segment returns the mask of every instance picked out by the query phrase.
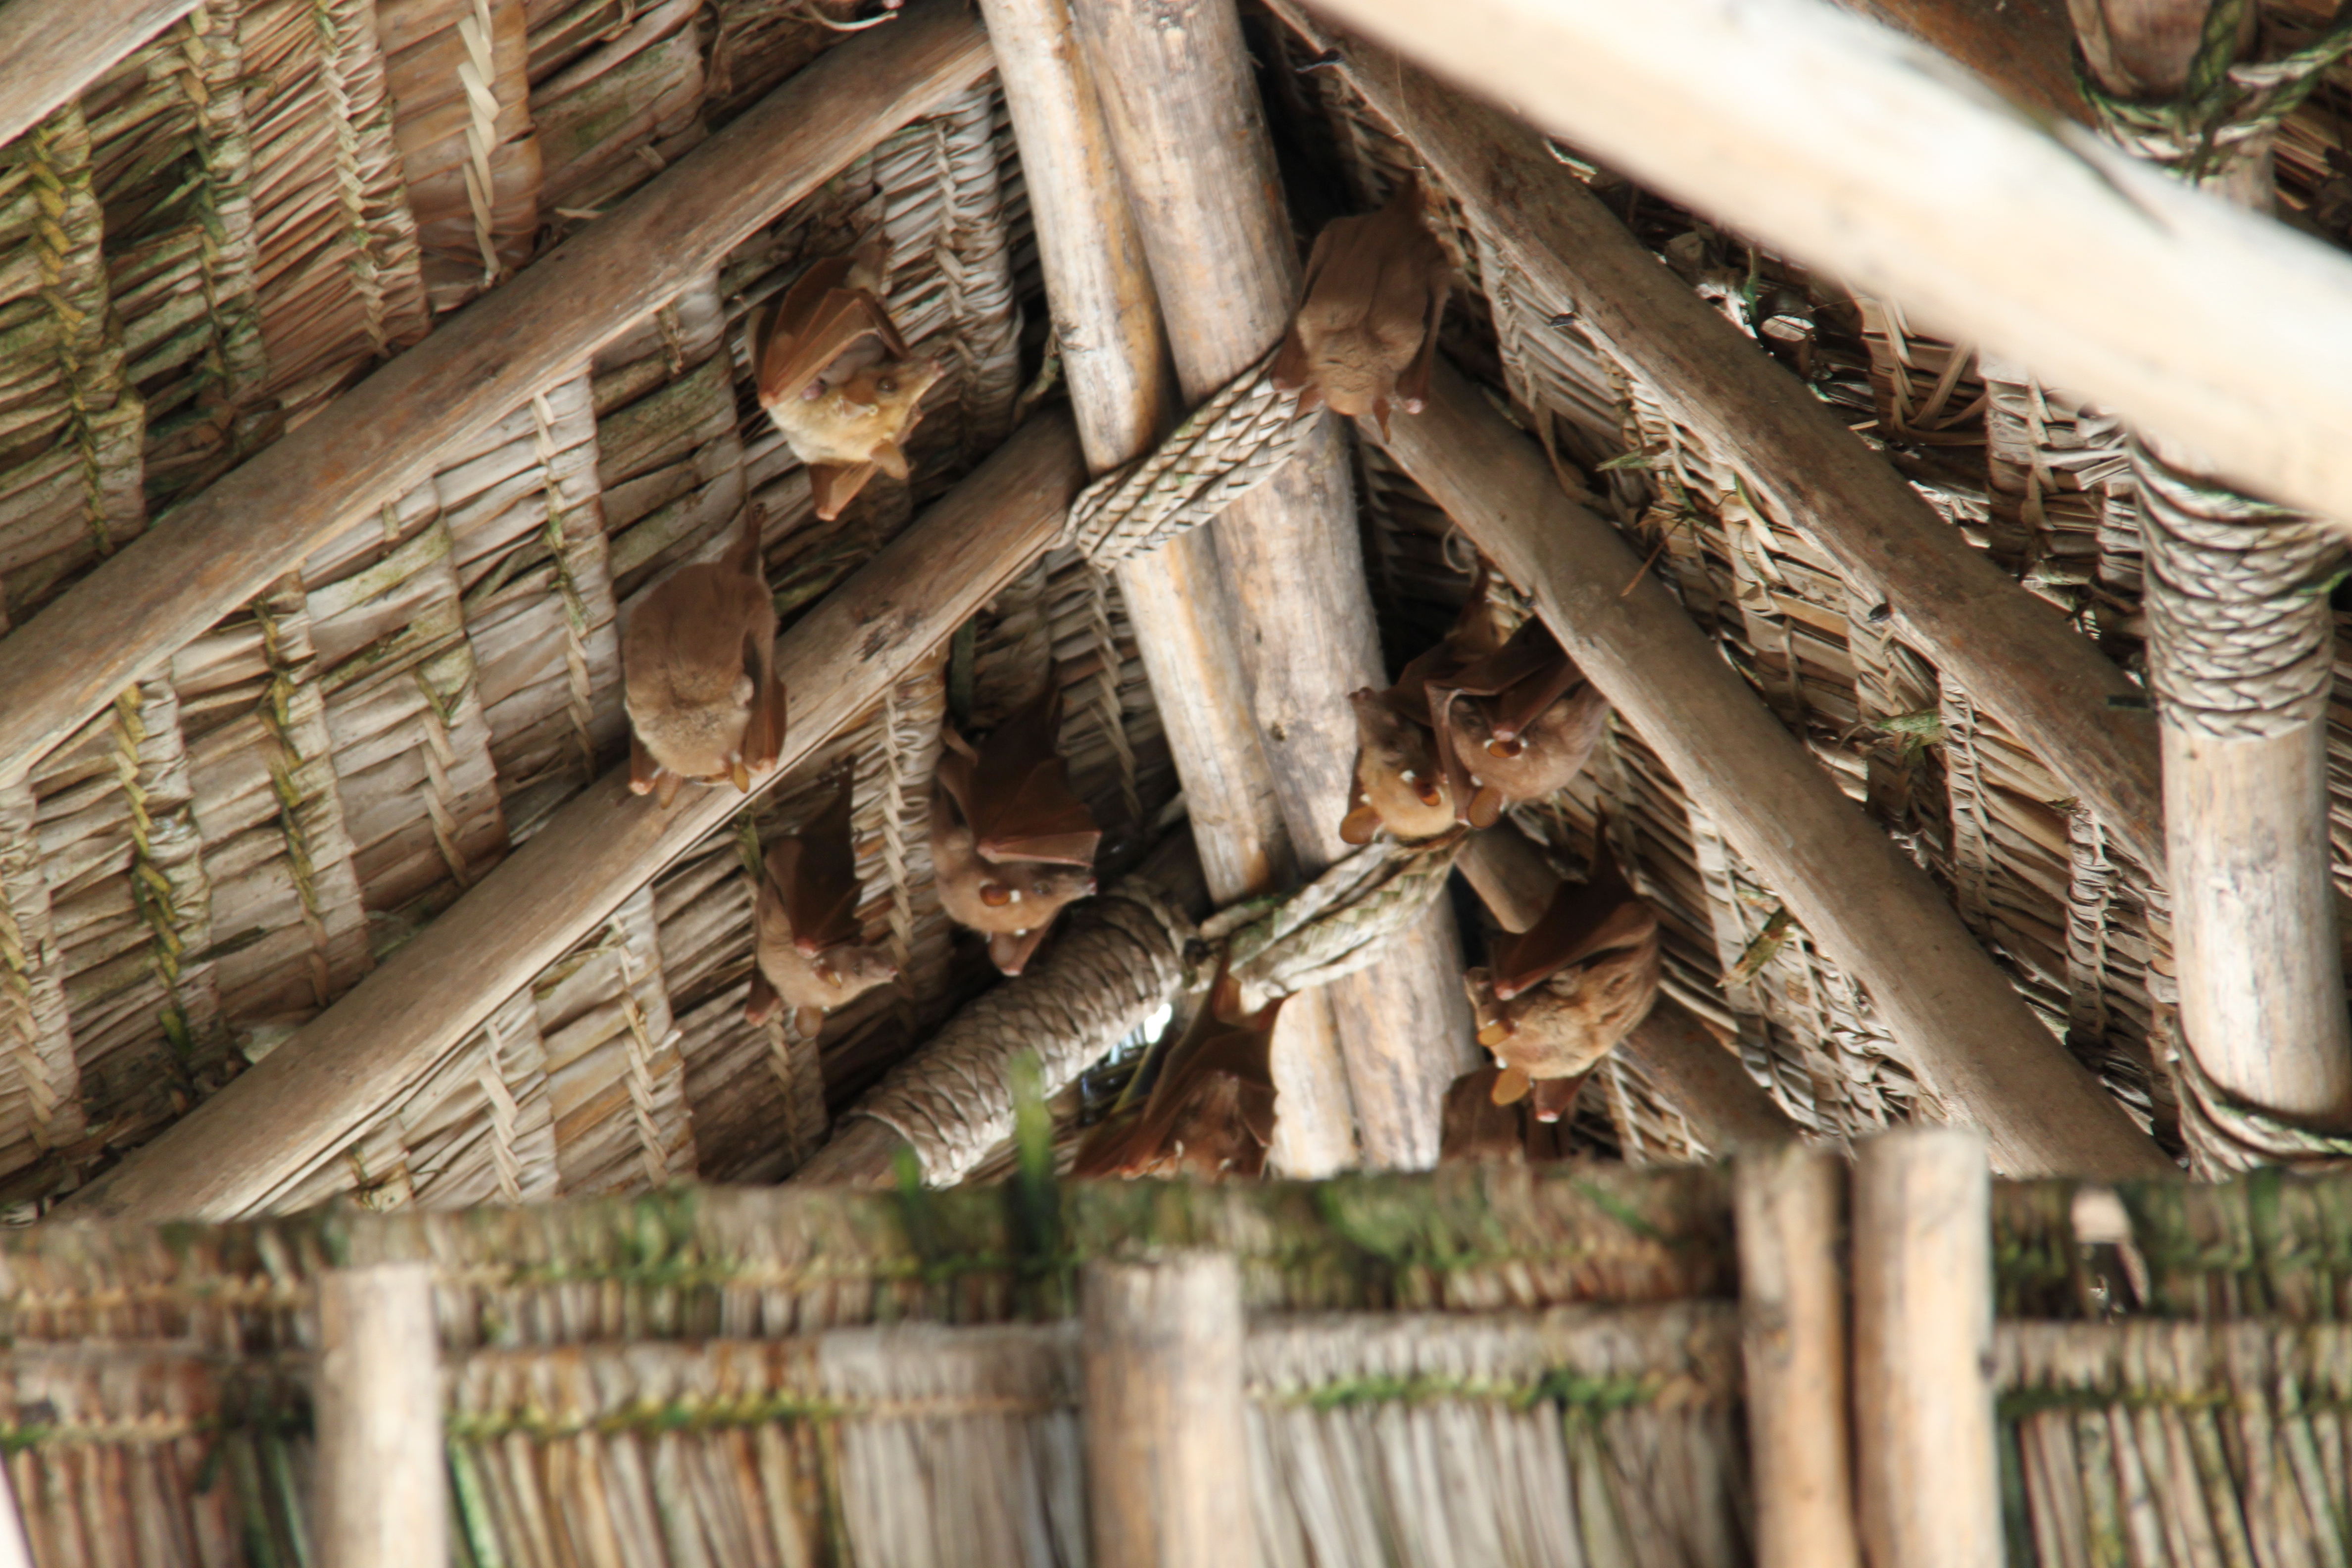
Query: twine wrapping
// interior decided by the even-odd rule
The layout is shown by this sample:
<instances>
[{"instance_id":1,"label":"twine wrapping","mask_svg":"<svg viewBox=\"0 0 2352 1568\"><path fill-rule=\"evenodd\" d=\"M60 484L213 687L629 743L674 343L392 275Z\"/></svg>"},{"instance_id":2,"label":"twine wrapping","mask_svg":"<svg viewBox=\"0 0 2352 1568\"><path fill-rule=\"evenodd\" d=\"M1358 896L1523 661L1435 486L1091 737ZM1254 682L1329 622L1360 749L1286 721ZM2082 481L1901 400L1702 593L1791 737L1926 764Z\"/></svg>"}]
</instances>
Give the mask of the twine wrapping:
<instances>
[{"instance_id":1,"label":"twine wrapping","mask_svg":"<svg viewBox=\"0 0 2352 1568\"><path fill-rule=\"evenodd\" d=\"M1389 940L1415 922L1440 894L1466 838L1456 833L1416 845L1402 845L1383 838L1333 865L1307 886L1280 900L1253 900L1213 917L1201 928L1203 938L1225 941L1233 978L1240 984L1242 1011L1254 1013L1267 1003L1354 973L1375 963Z\"/></svg>"},{"instance_id":2,"label":"twine wrapping","mask_svg":"<svg viewBox=\"0 0 2352 1568\"><path fill-rule=\"evenodd\" d=\"M1191 414L1156 449L1132 464L1103 475L1081 492L1070 508L1063 539L1106 570L1130 556L1160 548L1178 534L1210 521L1229 505L1272 477L1293 455L1322 410L1300 411L1297 394L1278 391L1272 383L1272 351Z\"/></svg>"},{"instance_id":3,"label":"twine wrapping","mask_svg":"<svg viewBox=\"0 0 2352 1568\"><path fill-rule=\"evenodd\" d=\"M2179 1049L2175 1065L2182 1130L2189 1152L2191 1174L2202 1181L2218 1181L2263 1167L2284 1165L2305 1172L2352 1163L2352 1136L2328 1133L2295 1124L2231 1094L2207 1076L2192 1049Z\"/></svg>"}]
</instances>

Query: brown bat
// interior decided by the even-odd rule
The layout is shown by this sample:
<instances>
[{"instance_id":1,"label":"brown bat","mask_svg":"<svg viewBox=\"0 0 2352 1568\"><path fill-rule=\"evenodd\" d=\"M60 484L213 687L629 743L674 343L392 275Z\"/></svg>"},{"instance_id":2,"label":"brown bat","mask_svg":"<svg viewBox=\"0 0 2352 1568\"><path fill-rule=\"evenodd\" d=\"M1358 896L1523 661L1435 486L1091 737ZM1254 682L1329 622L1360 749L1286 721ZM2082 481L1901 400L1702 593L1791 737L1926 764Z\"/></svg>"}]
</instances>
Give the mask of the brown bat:
<instances>
[{"instance_id":1,"label":"brown bat","mask_svg":"<svg viewBox=\"0 0 2352 1568\"><path fill-rule=\"evenodd\" d=\"M915 358L882 303L882 258L866 247L853 256L820 259L787 289L774 309L755 310L748 325L760 401L793 451L808 466L818 518L834 520L878 469L903 482L910 472L900 444L919 417L919 400L945 372L939 361Z\"/></svg>"},{"instance_id":2,"label":"brown bat","mask_svg":"<svg viewBox=\"0 0 2352 1568\"><path fill-rule=\"evenodd\" d=\"M802 1036L814 1038L822 1026L824 1015L898 975L885 947L863 945L856 916L861 890L856 876L851 827L851 794L845 783L831 805L797 835L779 840L768 849L755 906L756 964L745 1011L747 1021L764 1024L781 1002L792 1006Z\"/></svg>"},{"instance_id":3,"label":"brown bat","mask_svg":"<svg viewBox=\"0 0 2352 1568\"><path fill-rule=\"evenodd\" d=\"M786 726L786 692L772 666L778 616L764 581L760 552L761 510L746 510L738 539L717 563L686 565L647 593L630 616L623 636L624 704L632 725L630 789L636 795L656 791L661 806L670 806L683 779L712 784L730 780L746 794L752 775L772 770L782 747Z\"/></svg>"},{"instance_id":4,"label":"brown bat","mask_svg":"<svg viewBox=\"0 0 2352 1568\"><path fill-rule=\"evenodd\" d=\"M1453 671L1432 674L1426 688L1441 759L1462 820L1479 829L1492 826L1507 805L1545 798L1571 782L1591 755L1605 727L1610 707L1539 620L1531 618L1503 647Z\"/></svg>"},{"instance_id":5,"label":"brown bat","mask_svg":"<svg viewBox=\"0 0 2352 1568\"><path fill-rule=\"evenodd\" d=\"M1573 1100L1574 1085L1650 1012L1662 976L1657 921L1616 864L1603 836L1591 882L1560 885L1542 917L1525 933L1496 943L1491 968L1470 970L1464 980L1480 1023L1479 1042L1493 1051L1501 1072L1492 1091L1496 1103L1507 1104L1533 1092L1538 1120L1555 1121Z\"/></svg>"},{"instance_id":6,"label":"brown bat","mask_svg":"<svg viewBox=\"0 0 2352 1568\"><path fill-rule=\"evenodd\" d=\"M1408 175L1379 213L1335 219L1318 234L1307 265L1304 298L1271 368L1277 389L1300 392L1300 407L1310 410L1320 400L1348 417L1372 416L1386 437L1391 405L1417 415L1428 395L1432 364L1451 279L1444 250L1423 225L1418 179Z\"/></svg>"},{"instance_id":7,"label":"brown bat","mask_svg":"<svg viewBox=\"0 0 2352 1568\"><path fill-rule=\"evenodd\" d=\"M977 749L948 725L935 787L931 822L934 867L944 909L958 922L989 936L992 960L1007 975L1021 973L1063 906L1097 891L1091 868L1100 833L1088 808L1069 788L1066 763L1055 749L1061 717L1061 687L1051 680L1037 700L1000 724Z\"/></svg>"},{"instance_id":8,"label":"brown bat","mask_svg":"<svg viewBox=\"0 0 2352 1568\"><path fill-rule=\"evenodd\" d=\"M1566 1117L1589 1073L1565 1079L1545 1080L1537 1089L1550 1091L1541 1103L1553 1113L1548 1120L1540 1115L1536 1096L1524 1096L1509 1103L1496 1103L1494 1089L1504 1069L1488 1065L1457 1078L1445 1094L1442 1108L1439 1164L1486 1162L1534 1164L1570 1159Z\"/></svg>"},{"instance_id":9,"label":"brown bat","mask_svg":"<svg viewBox=\"0 0 2352 1568\"><path fill-rule=\"evenodd\" d=\"M1222 967L1209 996L1181 1039L1169 1048L1153 1086L1140 1106L1124 1109L1093 1131L1078 1152L1073 1172L1077 1176L1253 1177L1262 1176L1276 1126L1276 1091L1270 1070L1271 1033L1284 999L1279 997L1253 1015L1239 1015L1238 985Z\"/></svg>"},{"instance_id":10,"label":"brown bat","mask_svg":"<svg viewBox=\"0 0 2352 1568\"><path fill-rule=\"evenodd\" d=\"M1455 805L1436 754L1433 734L1426 726L1399 713L1387 695L1366 687L1350 695L1360 737L1352 807L1340 826L1343 841L1359 845L1369 843L1377 828L1383 826L1401 840L1426 839L1453 829L1456 817Z\"/></svg>"}]
</instances>

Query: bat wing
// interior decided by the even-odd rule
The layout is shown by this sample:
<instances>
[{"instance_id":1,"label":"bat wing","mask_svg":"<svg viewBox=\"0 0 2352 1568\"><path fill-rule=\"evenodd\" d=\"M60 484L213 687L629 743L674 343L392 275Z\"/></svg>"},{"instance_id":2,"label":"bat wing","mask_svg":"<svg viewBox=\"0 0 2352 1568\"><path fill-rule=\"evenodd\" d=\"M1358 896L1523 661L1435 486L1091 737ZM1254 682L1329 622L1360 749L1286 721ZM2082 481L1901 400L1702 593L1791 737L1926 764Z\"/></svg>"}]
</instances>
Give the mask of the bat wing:
<instances>
[{"instance_id":1,"label":"bat wing","mask_svg":"<svg viewBox=\"0 0 2352 1568\"><path fill-rule=\"evenodd\" d=\"M968 815L982 856L995 861L1022 860L1090 866L1101 834L1087 808L1069 788L1066 763L1056 749L1061 707L1061 688L1051 684L1038 700L1003 722L988 738L976 768Z\"/></svg>"},{"instance_id":2,"label":"bat wing","mask_svg":"<svg viewBox=\"0 0 2352 1568\"><path fill-rule=\"evenodd\" d=\"M1016 976L1022 973L1050 931L1050 921L1024 933L999 932L989 935L988 946L991 959L1001 973L1009 976Z\"/></svg>"},{"instance_id":3,"label":"bat wing","mask_svg":"<svg viewBox=\"0 0 2352 1568\"><path fill-rule=\"evenodd\" d=\"M1430 393L1436 348L1450 290L1450 269L1444 262L1441 251L1436 267L1432 269L1425 284L1426 305L1422 344L1398 382L1397 392L1407 411L1417 413L1425 405Z\"/></svg>"},{"instance_id":4,"label":"bat wing","mask_svg":"<svg viewBox=\"0 0 2352 1568\"><path fill-rule=\"evenodd\" d=\"M1530 990L1555 973L1601 952L1650 940L1657 931L1654 912L1635 894L1608 850L1605 838L1595 863L1593 881L1580 885L1562 882L1538 923L1517 938L1497 942L1493 969L1495 995L1505 1000Z\"/></svg>"},{"instance_id":5,"label":"bat wing","mask_svg":"<svg viewBox=\"0 0 2352 1568\"><path fill-rule=\"evenodd\" d=\"M1311 358L1298 323L1298 312L1295 312L1270 372L1273 384L1278 390L1288 392L1308 388L1313 378ZM1318 279L1328 258L1333 231L1328 225L1315 239L1307 263L1302 291L1302 312L1306 307L1305 301L1312 299Z\"/></svg>"},{"instance_id":6,"label":"bat wing","mask_svg":"<svg viewBox=\"0 0 2352 1568\"><path fill-rule=\"evenodd\" d=\"M877 472L877 465L871 461L848 465L810 464L809 468L814 510L821 520L829 521L837 518Z\"/></svg>"},{"instance_id":7,"label":"bat wing","mask_svg":"<svg viewBox=\"0 0 2352 1568\"><path fill-rule=\"evenodd\" d=\"M803 331L792 333L786 321L792 301L777 313L766 344L762 345L758 368L758 391L762 403L779 403L799 396L829 366L869 334L880 338L886 349L902 359L908 353L888 316L873 296L861 290L832 289L816 302Z\"/></svg>"},{"instance_id":8,"label":"bat wing","mask_svg":"<svg viewBox=\"0 0 2352 1568\"><path fill-rule=\"evenodd\" d=\"M855 918L862 893L855 873L850 791L844 787L822 813L793 837L782 840L768 852L767 867L800 951L813 955L832 947L858 940L863 935Z\"/></svg>"}]
</instances>

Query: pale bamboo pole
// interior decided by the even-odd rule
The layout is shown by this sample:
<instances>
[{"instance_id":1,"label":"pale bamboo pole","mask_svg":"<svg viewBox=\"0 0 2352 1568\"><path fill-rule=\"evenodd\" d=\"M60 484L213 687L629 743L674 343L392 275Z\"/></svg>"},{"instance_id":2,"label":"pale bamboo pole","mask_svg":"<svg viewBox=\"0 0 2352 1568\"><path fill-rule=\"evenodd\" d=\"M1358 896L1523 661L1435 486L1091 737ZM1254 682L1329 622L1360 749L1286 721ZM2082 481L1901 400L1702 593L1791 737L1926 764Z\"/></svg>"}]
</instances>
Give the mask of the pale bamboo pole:
<instances>
[{"instance_id":1,"label":"pale bamboo pole","mask_svg":"<svg viewBox=\"0 0 2352 1568\"><path fill-rule=\"evenodd\" d=\"M1102 108L1074 31L1067 0L981 0L1015 132L1057 339L1088 469L1097 475L1144 455L1175 420L1174 379L1143 244L1121 184ZM1221 906L1286 886L1296 863L1251 709L1233 608L1220 580L1213 535L1195 530L1115 570L1171 751L1212 899ZM1328 999L1314 992L1285 1007L1276 1029L1273 1066L1281 1108L1272 1163L1296 1177L1323 1176L1354 1163L1353 1113Z\"/></svg>"},{"instance_id":2,"label":"pale bamboo pole","mask_svg":"<svg viewBox=\"0 0 2352 1568\"><path fill-rule=\"evenodd\" d=\"M12 0L0 7L0 146L9 142L88 88L125 58L195 8L199 0Z\"/></svg>"},{"instance_id":3,"label":"pale bamboo pole","mask_svg":"<svg viewBox=\"0 0 2352 1568\"><path fill-rule=\"evenodd\" d=\"M1733 1196L1740 1271L1739 1302L1750 1458L1754 1472L1758 1568L1860 1568L1861 1555L1854 1518L1848 1368L1847 1292L1843 1259L1846 1163L1832 1154L1786 1144L1742 1152L1734 1163Z\"/></svg>"},{"instance_id":4,"label":"pale bamboo pole","mask_svg":"<svg viewBox=\"0 0 2352 1568\"><path fill-rule=\"evenodd\" d=\"M1843 7L1873 18L1926 44L1981 76L2019 104L2042 114L2085 121L2090 118L2075 83L2072 67L2072 34L2064 0L1836 0Z\"/></svg>"},{"instance_id":5,"label":"pale bamboo pole","mask_svg":"<svg viewBox=\"0 0 2352 1568\"><path fill-rule=\"evenodd\" d=\"M0 1568L37 1568L13 1481L5 1464L0 1464Z\"/></svg>"},{"instance_id":6,"label":"pale bamboo pole","mask_svg":"<svg viewBox=\"0 0 2352 1568\"><path fill-rule=\"evenodd\" d=\"M746 802L731 789L694 789L668 811L628 791L625 764L595 782L366 979L256 1065L66 1203L67 1210L94 1218L226 1220L247 1213L313 1162L351 1141L370 1119L415 1084L495 1009L601 924L624 899L733 819ZM1075 431L1065 414L1040 415L778 639L774 666L791 696L790 725L778 767L754 785L763 791L855 720L1054 543L1083 478Z\"/></svg>"},{"instance_id":7,"label":"pale bamboo pole","mask_svg":"<svg viewBox=\"0 0 2352 1568\"><path fill-rule=\"evenodd\" d=\"M1905 637L2015 730L2143 864L2162 874L2165 850L2159 751L2138 687L2052 606L2011 580L1944 521L1883 457L1871 451L1811 391L1670 271L1523 124L1360 40L1341 40L1335 52L1350 84L1404 136L1498 248L1556 299L1574 301L1576 324L1648 385L1786 520L1832 555L1856 591L1888 605ZM1297 16L1293 0L1278 0L1277 10Z\"/></svg>"},{"instance_id":8,"label":"pale bamboo pole","mask_svg":"<svg viewBox=\"0 0 2352 1568\"><path fill-rule=\"evenodd\" d=\"M325 1270L318 1280L320 1348L313 1391L317 1447L316 1537L322 1568L446 1568L449 1524L438 1334L434 1316L432 1268L425 1263L381 1263Z\"/></svg>"},{"instance_id":9,"label":"pale bamboo pole","mask_svg":"<svg viewBox=\"0 0 2352 1568\"><path fill-rule=\"evenodd\" d=\"M621 204L507 283L478 299L300 427L175 510L170 527L151 529L0 642L0 784L15 780L111 701L130 680L163 661L298 564L311 551L429 474L439 455L581 368L600 347L688 287L745 237L897 129L948 102L988 70L986 36L958 0L913 0L895 22L835 47ZM0 77L14 67L0 52Z\"/></svg>"},{"instance_id":10,"label":"pale bamboo pole","mask_svg":"<svg viewBox=\"0 0 2352 1568\"><path fill-rule=\"evenodd\" d=\"M2001 1568L2004 1556L1992 1380L1993 1307L1989 1175L1982 1139L1959 1128L1916 1128L1885 1134L1859 1145L1853 1180L1853 1419L1863 1536L1872 1568Z\"/></svg>"},{"instance_id":11,"label":"pale bamboo pole","mask_svg":"<svg viewBox=\"0 0 2352 1568\"><path fill-rule=\"evenodd\" d=\"M1799 1138L1801 1130L1695 1015L1662 993L1649 1014L1616 1047L1617 1054L1633 1062L1688 1123L1708 1150L1718 1154L1745 1147L1773 1144ZM1500 826L1472 835L1455 865L1498 922L1511 931L1525 931L1539 919L1559 880L1536 847L1512 827Z\"/></svg>"},{"instance_id":12,"label":"pale bamboo pole","mask_svg":"<svg viewBox=\"0 0 2352 1568\"><path fill-rule=\"evenodd\" d=\"M1091 1261L1085 1267L1081 1286L1083 1405L1092 1562L1099 1568L1249 1568L1258 1558L1250 1503L1252 1479L1244 1390L1245 1331L1237 1265L1230 1255L1195 1250L1145 1262Z\"/></svg>"},{"instance_id":13,"label":"pale bamboo pole","mask_svg":"<svg viewBox=\"0 0 2352 1568\"><path fill-rule=\"evenodd\" d=\"M2343 563L2341 538L2318 518L2269 510L2229 492L2199 454L2142 431L2135 461L2148 582L2151 669L2158 696L2181 1041L2210 1087L2256 1113L2336 1131L2352 1131L2352 1014L2347 1012L2331 862L2327 776L2335 626L2332 612L2312 585ZM2074 0L2072 10L2084 58L2106 95L2161 106L2182 96L2214 0ZM2193 178L2257 212L2274 205L2270 132L2235 139ZM2212 1174L2286 1156L2298 1135L2263 1148L2243 1117L2225 1137L2206 1114L2189 1114L2182 1123L2200 1169ZM2160 167L2208 151L2158 133L2139 146ZM2239 51L2254 39L2255 7L2240 6ZM2184 1088L2193 1100L2208 1092L2193 1072Z\"/></svg>"},{"instance_id":14,"label":"pale bamboo pole","mask_svg":"<svg viewBox=\"0 0 2352 1568\"><path fill-rule=\"evenodd\" d=\"M2326 246L2171 183L2070 126L2053 127L1988 93L1925 47L1818 0L1318 0L1317 11L1383 39L1431 70L1512 109L1642 183L1970 341L2207 453L2217 468L2292 504L2352 519L2352 261Z\"/></svg>"},{"instance_id":15,"label":"pale bamboo pole","mask_svg":"<svg viewBox=\"0 0 2352 1568\"><path fill-rule=\"evenodd\" d=\"M1300 271L1234 0L1079 0L1075 11L1080 39L1097 80L1116 86L1100 96L1159 296L1181 386L1197 404L1273 348L1297 303ZM1356 737L1347 693L1385 681L1364 572L1353 488L1337 421L1325 421L1263 488L1234 504L1213 526L1221 577L1236 613L1250 700L1301 874L1313 875L1349 850L1337 833L1351 791ZM1442 904L1392 942L1383 963L1329 986L1366 1165L1423 1168L1435 1163L1443 1092L1473 1060L1473 1022L1460 982L1463 964L1450 910Z\"/></svg>"},{"instance_id":16,"label":"pale bamboo pole","mask_svg":"<svg viewBox=\"0 0 2352 1568\"><path fill-rule=\"evenodd\" d=\"M2169 1174L2174 1167L2037 1020L1925 874L1868 819L1738 675L1609 524L1561 490L1546 457L1466 382L1441 362L1425 411L1395 421L1389 451L1508 578L1524 588L1563 646L1656 752L1689 795L1774 888L1831 958L1862 984L1908 1059L1955 1112L1984 1126L2004 1173Z\"/></svg>"}]
</instances>

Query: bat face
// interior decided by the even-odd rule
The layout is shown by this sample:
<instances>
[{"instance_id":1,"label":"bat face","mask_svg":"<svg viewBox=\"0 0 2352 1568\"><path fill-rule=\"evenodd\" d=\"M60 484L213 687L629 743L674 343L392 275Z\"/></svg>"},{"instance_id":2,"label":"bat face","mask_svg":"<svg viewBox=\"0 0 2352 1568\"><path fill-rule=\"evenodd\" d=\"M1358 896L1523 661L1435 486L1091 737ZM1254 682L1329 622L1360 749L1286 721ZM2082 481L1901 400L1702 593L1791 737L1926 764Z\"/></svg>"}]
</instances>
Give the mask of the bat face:
<instances>
[{"instance_id":1,"label":"bat face","mask_svg":"<svg viewBox=\"0 0 2352 1568\"><path fill-rule=\"evenodd\" d=\"M1283 1001L1279 998L1254 1015L1238 1016L1232 982L1221 972L1217 984L1183 1037L1169 1048L1159 1077L1143 1106L1103 1124L1082 1146L1073 1172L1080 1176L1196 1176L1207 1179L1262 1176L1276 1125L1276 1090L1270 1070L1271 1035Z\"/></svg>"},{"instance_id":2,"label":"bat face","mask_svg":"<svg viewBox=\"0 0 2352 1568\"><path fill-rule=\"evenodd\" d=\"M897 977L898 970L884 947L862 945L856 913L859 897L851 833L851 793L845 783L828 805L801 834L777 841L767 852L755 906L756 964L768 987L765 995L756 988L746 1010L751 1022L762 1022L777 999L797 1010L804 1034L814 1036L824 1014Z\"/></svg>"},{"instance_id":3,"label":"bat face","mask_svg":"<svg viewBox=\"0 0 2352 1568\"><path fill-rule=\"evenodd\" d=\"M772 770L783 744L785 693L772 667L777 618L761 574L758 556L760 516L748 511L740 536L719 563L687 565L648 592L628 618L622 638L624 706L632 724L632 790L639 795L656 790L667 807L682 781L731 782L747 793L751 775Z\"/></svg>"},{"instance_id":4,"label":"bat face","mask_svg":"<svg viewBox=\"0 0 2352 1568\"><path fill-rule=\"evenodd\" d=\"M1587 763L1606 727L1610 704L1587 682L1554 702L1531 725L1507 738L1497 734L1495 719L1485 701L1457 697L1447 708L1448 742L1470 789L1470 807L1463 818L1478 826L1491 826L1504 805L1544 798L1569 785Z\"/></svg>"},{"instance_id":5,"label":"bat face","mask_svg":"<svg viewBox=\"0 0 2352 1568\"><path fill-rule=\"evenodd\" d=\"M1318 236L1307 268L1306 294L1272 369L1277 388L1300 391L1302 406L1320 399L1346 416L1375 418L1385 437L1391 407L1418 414L1427 395L1431 362L1451 279L1444 251L1422 224L1418 182L1407 179L1376 215L1336 219Z\"/></svg>"},{"instance_id":6,"label":"bat face","mask_svg":"<svg viewBox=\"0 0 2352 1568\"><path fill-rule=\"evenodd\" d=\"M1360 741L1355 773L1360 806L1343 825L1342 835L1351 842L1369 842L1370 826L1357 813L1367 812L1400 840L1423 839L1449 831L1454 825L1455 805L1438 760L1432 731L1398 713L1387 695L1365 687L1350 696Z\"/></svg>"},{"instance_id":7,"label":"bat face","mask_svg":"<svg viewBox=\"0 0 2352 1568\"><path fill-rule=\"evenodd\" d=\"M992 960L1006 974L1020 974L1064 907L1097 891L1096 879L1089 867L1039 861L994 861L982 856L978 839L943 780L934 789L930 829L934 870L943 910L958 923L989 936Z\"/></svg>"},{"instance_id":8,"label":"bat face","mask_svg":"<svg viewBox=\"0 0 2352 1568\"><path fill-rule=\"evenodd\" d=\"M913 355L881 301L879 259L864 254L819 261L791 287L773 310L758 314L750 325L761 403L796 455L809 467L819 517L833 520L877 469L903 481L909 473L901 444L919 416L921 398L945 374L940 362Z\"/></svg>"}]
</instances>

